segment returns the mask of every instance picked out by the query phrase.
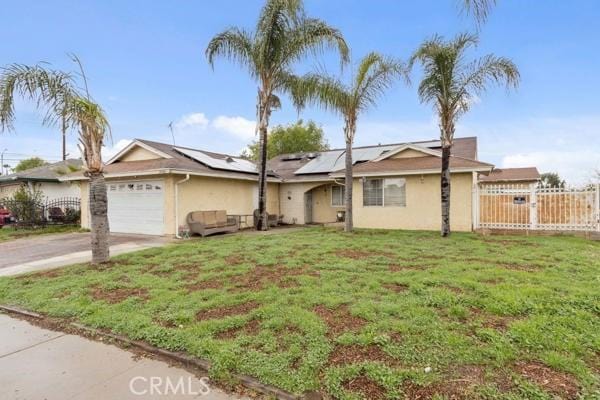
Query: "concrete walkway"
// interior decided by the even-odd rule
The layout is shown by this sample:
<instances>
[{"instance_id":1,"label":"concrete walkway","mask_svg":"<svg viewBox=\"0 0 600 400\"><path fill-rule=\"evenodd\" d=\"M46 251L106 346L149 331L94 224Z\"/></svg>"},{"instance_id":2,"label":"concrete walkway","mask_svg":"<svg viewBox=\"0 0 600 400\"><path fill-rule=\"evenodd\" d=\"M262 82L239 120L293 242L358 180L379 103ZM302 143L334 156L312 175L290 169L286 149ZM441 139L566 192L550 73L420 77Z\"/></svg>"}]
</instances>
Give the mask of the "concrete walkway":
<instances>
[{"instance_id":1,"label":"concrete walkway","mask_svg":"<svg viewBox=\"0 0 600 400\"><path fill-rule=\"evenodd\" d=\"M90 233L68 233L66 234L52 234L26 238L0 243L0 277L9 276L46 269L56 268L77 263L87 262L91 260L90 239ZM169 238L142 235L120 234L110 234L110 247L111 255L116 255L164 245L170 242Z\"/></svg>"},{"instance_id":2,"label":"concrete walkway","mask_svg":"<svg viewBox=\"0 0 600 400\"><path fill-rule=\"evenodd\" d=\"M114 346L92 341L81 337L43 329L32 325L25 321L12 318L4 314L0 314L0 398L4 400L99 400L114 399L122 400L151 398L156 399L199 399L214 400L239 399L213 387L210 382L201 380L185 370L170 366L164 362L138 356Z\"/></svg>"}]
</instances>

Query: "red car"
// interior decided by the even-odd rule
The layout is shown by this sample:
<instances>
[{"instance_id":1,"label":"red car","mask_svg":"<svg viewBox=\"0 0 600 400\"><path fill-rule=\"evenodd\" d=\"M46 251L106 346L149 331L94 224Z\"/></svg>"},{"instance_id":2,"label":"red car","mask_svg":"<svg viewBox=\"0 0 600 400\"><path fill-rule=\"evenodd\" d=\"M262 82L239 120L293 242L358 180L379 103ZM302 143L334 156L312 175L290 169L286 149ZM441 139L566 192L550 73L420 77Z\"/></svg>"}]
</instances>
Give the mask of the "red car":
<instances>
[{"instance_id":1,"label":"red car","mask_svg":"<svg viewBox=\"0 0 600 400\"><path fill-rule=\"evenodd\" d=\"M14 218L8 209L4 208L0 208L0 227L15 222Z\"/></svg>"}]
</instances>

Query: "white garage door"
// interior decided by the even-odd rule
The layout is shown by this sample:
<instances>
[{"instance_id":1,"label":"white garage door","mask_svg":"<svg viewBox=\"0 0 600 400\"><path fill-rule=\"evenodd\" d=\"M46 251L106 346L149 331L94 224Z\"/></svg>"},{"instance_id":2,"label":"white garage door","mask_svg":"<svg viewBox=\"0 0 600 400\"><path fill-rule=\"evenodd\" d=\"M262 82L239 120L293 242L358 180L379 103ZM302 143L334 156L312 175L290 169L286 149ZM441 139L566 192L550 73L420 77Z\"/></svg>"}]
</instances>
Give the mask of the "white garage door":
<instances>
[{"instance_id":1,"label":"white garage door","mask_svg":"<svg viewBox=\"0 0 600 400\"><path fill-rule=\"evenodd\" d=\"M110 231L120 233L134 233L154 235L164 235L164 185L162 180L158 181L136 181L128 182L108 183L108 214Z\"/></svg>"}]
</instances>

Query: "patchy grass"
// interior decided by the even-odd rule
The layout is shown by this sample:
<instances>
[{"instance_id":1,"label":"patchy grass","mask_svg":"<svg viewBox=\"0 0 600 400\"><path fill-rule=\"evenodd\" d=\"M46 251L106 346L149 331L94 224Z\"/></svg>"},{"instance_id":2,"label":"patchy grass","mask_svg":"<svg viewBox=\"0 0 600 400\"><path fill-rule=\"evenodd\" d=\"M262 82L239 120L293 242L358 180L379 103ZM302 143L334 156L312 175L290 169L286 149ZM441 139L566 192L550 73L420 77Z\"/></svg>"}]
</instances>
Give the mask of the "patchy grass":
<instances>
[{"instance_id":1,"label":"patchy grass","mask_svg":"<svg viewBox=\"0 0 600 400\"><path fill-rule=\"evenodd\" d=\"M26 237L42 235L59 233L82 232L86 232L87 230L82 229L78 226L70 225L57 225L53 226L49 226L42 228L33 229L29 228L22 228L16 229L10 225L0 229L0 242L3 242Z\"/></svg>"},{"instance_id":2,"label":"patchy grass","mask_svg":"<svg viewBox=\"0 0 600 400\"><path fill-rule=\"evenodd\" d=\"M600 243L572 237L486 237L456 233L446 240L431 232L362 231L349 235L334 230L317 228L277 235L244 235L198 240L121 256L104 268L77 265L56 272L0 280L0 302L26 307L52 316L76 320L89 326L106 329L171 350L181 351L213 362L212 377L227 381L232 372L244 373L292 392L318 391L329 397L344 399L570 399L599 397L600 351Z\"/></svg>"}]
</instances>

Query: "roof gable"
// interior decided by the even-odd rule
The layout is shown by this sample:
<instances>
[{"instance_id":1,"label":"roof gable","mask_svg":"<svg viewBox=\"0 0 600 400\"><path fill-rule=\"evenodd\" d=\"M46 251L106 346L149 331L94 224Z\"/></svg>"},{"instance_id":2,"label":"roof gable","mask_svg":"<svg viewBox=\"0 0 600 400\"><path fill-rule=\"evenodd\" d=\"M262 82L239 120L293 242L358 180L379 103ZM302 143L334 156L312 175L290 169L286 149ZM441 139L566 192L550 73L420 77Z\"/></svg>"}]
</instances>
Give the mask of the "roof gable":
<instances>
[{"instance_id":1,"label":"roof gable","mask_svg":"<svg viewBox=\"0 0 600 400\"><path fill-rule=\"evenodd\" d=\"M107 162L108 165L118 161L125 162L146 160L159 159L167 159L172 158L170 155L146 143L136 139L120 151Z\"/></svg>"},{"instance_id":2,"label":"roof gable","mask_svg":"<svg viewBox=\"0 0 600 400\"><path fill-rule=\"evenodd\" d=\"M410 158L430 156L441 157L441 152L413 144L405 144L399 146L392 150L382 154L378 157L371 161L376 162L386 159L405 158Z\"/></svg>"}]
</instances>

